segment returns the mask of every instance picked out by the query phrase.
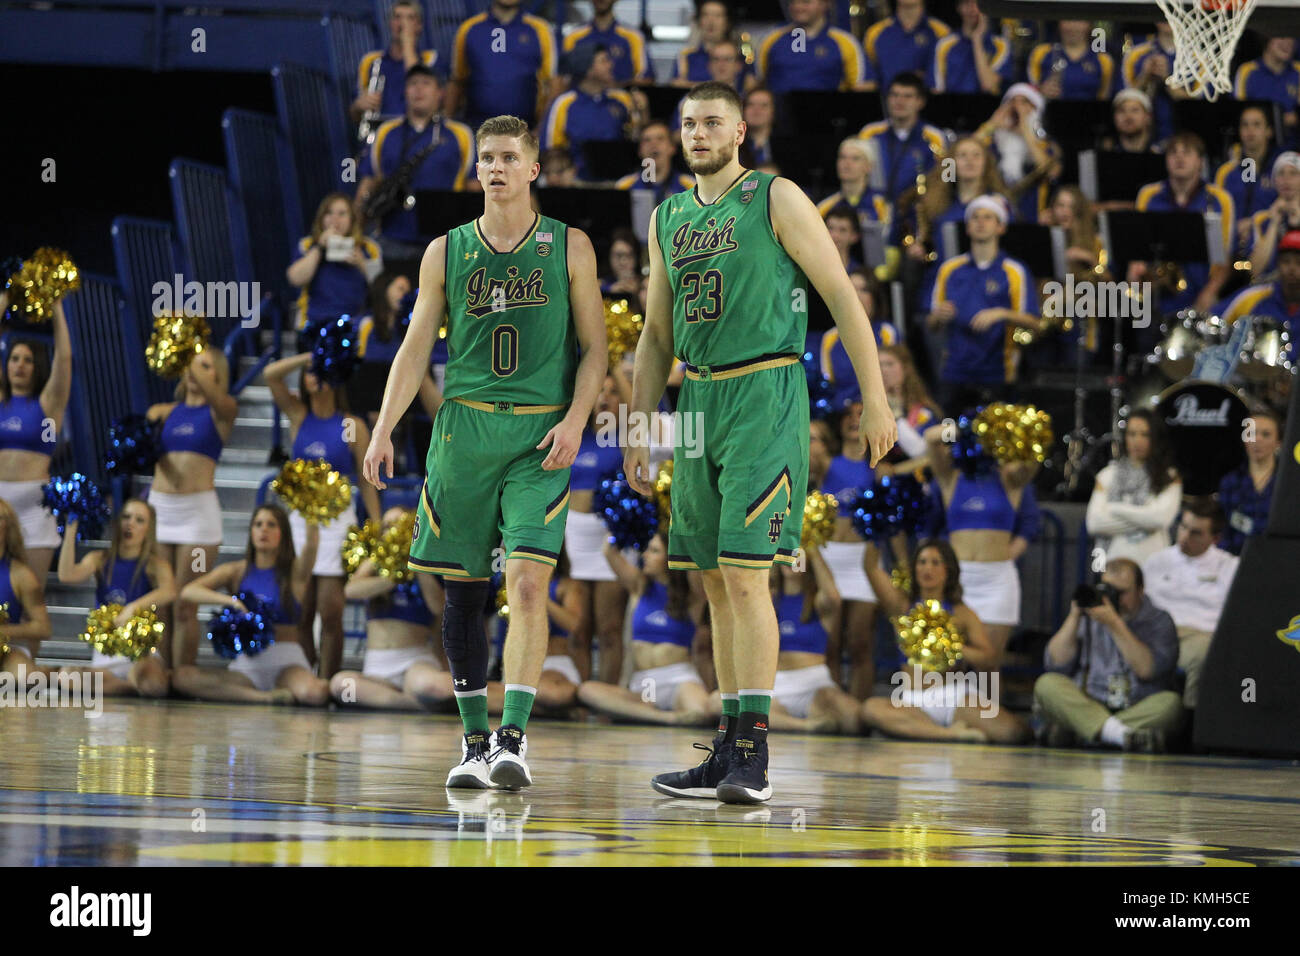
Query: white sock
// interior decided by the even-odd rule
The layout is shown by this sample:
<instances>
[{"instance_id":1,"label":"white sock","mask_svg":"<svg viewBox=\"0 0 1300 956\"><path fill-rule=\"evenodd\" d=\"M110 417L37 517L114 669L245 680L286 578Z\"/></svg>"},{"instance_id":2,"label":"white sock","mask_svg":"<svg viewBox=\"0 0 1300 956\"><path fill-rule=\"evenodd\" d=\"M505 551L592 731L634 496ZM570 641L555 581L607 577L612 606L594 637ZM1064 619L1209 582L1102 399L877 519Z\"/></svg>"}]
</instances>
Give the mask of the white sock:
<instances>
[{"instance_id":1,"label":"white sock","mask_svg":"<svg viewBox=\"0 0 1300 956\"><path fill-rule=\"evenodd\" d=\"M1116 747L1123 747L1126 737L1133 731L1114 715L1107 718L1100 731L1100 741Z\"/></svg>"}]
</instances>

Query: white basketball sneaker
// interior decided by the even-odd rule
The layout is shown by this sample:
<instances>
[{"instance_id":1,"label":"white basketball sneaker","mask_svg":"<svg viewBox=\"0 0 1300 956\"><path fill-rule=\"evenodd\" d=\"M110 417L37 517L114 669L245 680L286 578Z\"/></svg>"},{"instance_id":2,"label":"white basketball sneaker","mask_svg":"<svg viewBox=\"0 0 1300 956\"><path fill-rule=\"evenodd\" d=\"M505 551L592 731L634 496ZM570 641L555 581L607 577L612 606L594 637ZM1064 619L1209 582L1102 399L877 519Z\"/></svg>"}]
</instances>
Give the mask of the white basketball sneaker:
<instances>
[{"instance_id":1,"label":"white basketball sneaker","mask_svg":"<svg viewBox=\"0 0 1300 956\"><path fill-rule=\"evenodd\" d=\"M462 761L449 772L445 787L451 789L474 789L485 790L490 788L488 755L492 742L486 732L466 733L462 739Z\"/></svg>"},{"instance_id":2,"label":"white basketball sneaker","mask_svg":"<svg viewBox=\"0 0 1300 956\"><path fill-rule=\"evenodd\" d=\"M491 750L488 759L490 770L489 778L492 785L501 789L515 791L529 786L533 783L525 757L527 750L527 737L518 726L506 725L492 735Z\"/></svg>"}]
</instances>

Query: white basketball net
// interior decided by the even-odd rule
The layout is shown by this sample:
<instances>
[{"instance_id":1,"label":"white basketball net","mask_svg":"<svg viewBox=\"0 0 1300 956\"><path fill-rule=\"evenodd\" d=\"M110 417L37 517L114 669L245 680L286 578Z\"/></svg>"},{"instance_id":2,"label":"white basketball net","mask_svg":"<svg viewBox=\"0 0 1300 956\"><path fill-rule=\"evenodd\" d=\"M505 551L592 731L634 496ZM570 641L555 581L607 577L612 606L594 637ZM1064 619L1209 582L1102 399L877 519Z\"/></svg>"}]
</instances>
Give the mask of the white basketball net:
<instances>
[{"instance_id":1,"label":"white basketball net","mask_svg":"<svg viewBox=\"0 0 1300 956\"><path fill-rule=\"evenodd\" d=\"M1177 54L1167 84L1211 101L1232 90L1231 58L1257 0L1156 0L1172 28Z\"/></svg>"}]
</instances>

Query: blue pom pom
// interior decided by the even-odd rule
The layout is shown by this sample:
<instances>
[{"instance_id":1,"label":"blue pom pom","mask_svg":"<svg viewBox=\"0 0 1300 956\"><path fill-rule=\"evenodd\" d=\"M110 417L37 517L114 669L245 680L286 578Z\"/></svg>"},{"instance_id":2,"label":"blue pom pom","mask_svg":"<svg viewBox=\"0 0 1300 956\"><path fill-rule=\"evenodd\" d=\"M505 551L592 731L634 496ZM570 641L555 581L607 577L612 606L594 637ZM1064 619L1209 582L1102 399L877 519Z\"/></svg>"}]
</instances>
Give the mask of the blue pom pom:
<instances>
[{"instance_id":1,"label":"blue pom pom","mask_svg":"<svg viewBox=\"0 0 1300 956\"><path fill-rule=\"evenodd\" d=\"M223 658L232 660L241 655L255 656L275 642L275 631L272 608L269 602L250 591L240 591L236 596L248 610L244 612L229 606L224 607L210 618L207 636L216 654Z\"/></svg>"},{"instance_id":2,"label":"blue pom pom","mask_svg":"<svg viewBox=\"0 0 1300 956\"><path fill-rule=\"evenodd\" d=\"M952 445L953 460L959 469L970 478L990 472L996 462L985 453L974 432L974 420L985 406L981 406L974 411L963 413L957 420L958 430L956 439Z\"/></svg>"},{"instance_id":3,"label":"blue pom pom","mask_svg":"<svg viewBox=\"0 0 1300 956\"><path fill-rule=\"evenodd\" d=\"M13 255L0 260L0 283L4 288L8 288L11 279L22 270L23 260L20 256Z\"/></svg>"},{"instance_id":4,"label":"blue pom pom","mask_svg":"<svg viewBox=\"0 0 1300 956\"><path fill-rule=\"evenodd\" d=\"M399 303L395 313L396 321L396 327L404 332L410 323L413 309L419 291L416 287L406 294Z\"/></svg>"},{"instance_id":5,"label":"blue pom pom","mask_svg":"<svg viewBox=\"0 0 1300 956\"><path fill-rule=\"evenodd\" d=\"M336 318L320 319L311 322L303 332L306 345L311 349L312 359L310 369L322 382L332 386L339 386L346 382L360 361L357 355L357 334L350 316L343 315Z\"/></svg>"},{"instance_id":6,"label":"blue pom pom","mask_svg":"<svg viewBox=\"0 0 1300 956\"><path fill-rule=\"evenodd\" d=\"M113 421L109 429L106 465L110 476L152 473L160 453L159 444L162 421L149 421L144 415L130 414Z\"/></svg>"},{"instance_id":7,"label":"blue pom pom","mask_svg":"<svg viewBox=\"0 0 1300 956\"><path fill-rule=\"evenodd\" d=\"M599 482L593 494L593 511L601 516L609 532L609 541L620 549L632 548L640 552L646 547L658 528L658 518L656 502L638 495L628 483L623 471L619 470L609 474Z\"/></svg>"},{"instance_id":8,"label":"blue pom pom","mask_svg":"<svg viewBox=\"0 0 1300 956\"><path fill-rule=\"evenodd\" d=\"M924 488L913 476L883 476L870 488L860 493L851 505L853 527L863 538L881 543L898 534L914 535L923 520L926 505Z\"/></svg>"},{"instance_id":9,"label":"blue pom pom","mask_svg":"<svg viewBox=\"0 0 1300 956\"><path fill-rule=\"evenodd\" d=\"M805 371L809 396L810 419L825 419L834 412L833 402L834 388L830 380L823 375L816 357L810 350L802 354L801 361Z\"/></svg>"},{"instance_id":10,"label":"blue pom pom","mask_svg":"<svg viewBox=\"0 0 1300 956\"><path fill-rule=\"evenodd\" d=\"M57 518L59 535L64 534L67 523L71 520L78 520L77 538L82 541L100 538L110 515L109 505L95 482L83 474L75 472L66 477L53 477L43 488L43 504Z\"/></svg>"}]
</instances>

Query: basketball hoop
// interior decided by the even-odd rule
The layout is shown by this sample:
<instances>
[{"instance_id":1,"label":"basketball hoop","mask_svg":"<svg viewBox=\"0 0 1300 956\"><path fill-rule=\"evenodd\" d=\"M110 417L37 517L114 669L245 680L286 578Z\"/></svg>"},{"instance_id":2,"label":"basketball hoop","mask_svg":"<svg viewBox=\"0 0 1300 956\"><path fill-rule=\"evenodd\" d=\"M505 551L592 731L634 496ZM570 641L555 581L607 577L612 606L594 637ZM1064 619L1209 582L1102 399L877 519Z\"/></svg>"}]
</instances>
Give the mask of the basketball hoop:
<instances>
[{"instance_id":1,"label":"basketball hoop","mask_svg":"<svg viewBox=\"0 0 1300 956\"><path fill-rule=\"evenodd\" d=\"M1232 89L1231 60L1246 23L1256 4L1256 0L1156 0L1172 29L1177 53L1171 74L1166 81L1169 86L1212 101Z\"/></svg>"}]
</instances>

